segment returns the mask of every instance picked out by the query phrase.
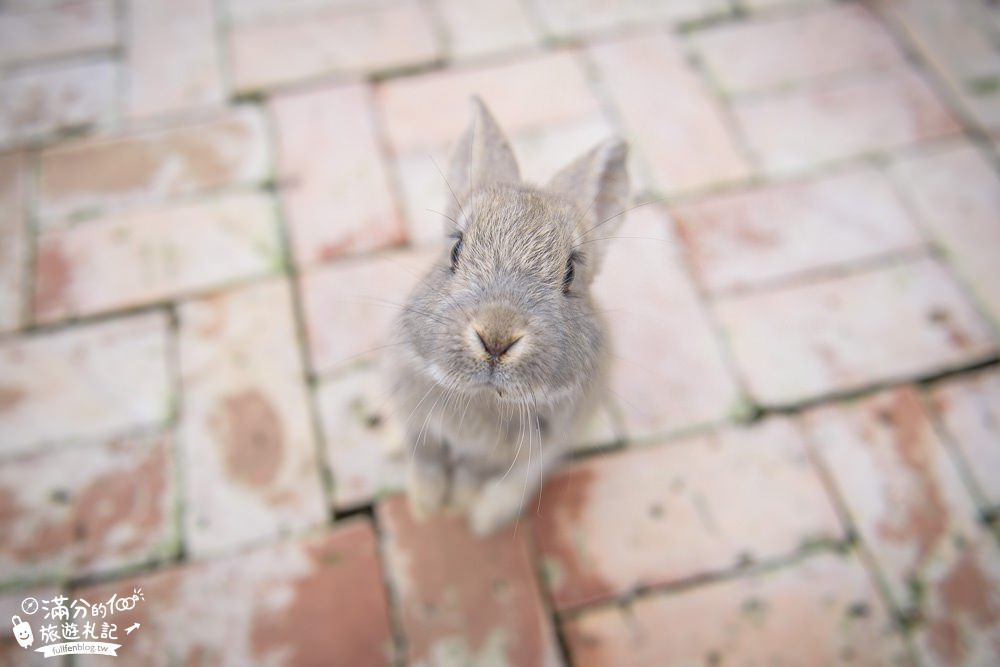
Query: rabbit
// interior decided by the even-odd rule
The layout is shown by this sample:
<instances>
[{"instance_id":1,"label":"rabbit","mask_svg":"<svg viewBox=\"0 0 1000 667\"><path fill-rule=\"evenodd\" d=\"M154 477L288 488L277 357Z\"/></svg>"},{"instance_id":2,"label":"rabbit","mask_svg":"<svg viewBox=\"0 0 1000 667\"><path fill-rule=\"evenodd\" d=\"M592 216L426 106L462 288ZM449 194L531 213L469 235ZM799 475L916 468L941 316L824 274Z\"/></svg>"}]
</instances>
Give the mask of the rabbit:
<instances>
[{"instance_id":1,"label":"rabbit","mask_svg":"<svg viewBox=\"0 0 1000 667\"><path fill-rule=\"evenodd\" d=\"M479 98L472 98L472 120L456 145L448 168L450 243L409 297L393 325L398 341L389 355L387 369L411 454L405 481L412 513L419 519L448 507L466 514L473 533L488 536L517 518L526 500L533 497L556 462L568 453L580 418L593 412L604 394L610 355L607 328L589 293L607 243L622 220L622 210L628 195L627 146L620 138L607 139L560 171L543 189L522 183L514 154L500 127Z\"/></svg>"}]
</instances>

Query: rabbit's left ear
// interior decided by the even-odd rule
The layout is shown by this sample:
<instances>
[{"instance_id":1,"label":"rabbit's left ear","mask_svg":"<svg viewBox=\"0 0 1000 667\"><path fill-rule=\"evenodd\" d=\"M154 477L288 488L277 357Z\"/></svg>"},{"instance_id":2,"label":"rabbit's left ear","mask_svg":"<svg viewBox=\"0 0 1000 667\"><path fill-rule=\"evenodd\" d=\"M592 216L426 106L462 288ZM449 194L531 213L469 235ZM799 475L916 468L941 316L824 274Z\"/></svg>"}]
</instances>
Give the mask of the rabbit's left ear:
<instances>
[{"instance_id":1,"label":"rabbit's left ear","mask_svg":"<svg viewBox=\"0 0 1000 667\"><path fill-rule=\"evenodd\" d=\"M579 224L578 232L593 250L591 254L598 259L603 255L606 240L615 234L623 219L629 190L629 179L626 166L627 144L619 138L612 138L601 143L557 173L548 185L548 189L560 194L574 202L586 214Z\"/></svg>"},{"instance_id":2,"label":"rabbit's left ear","mask_svg":"<svg viewBox=\"0 0 1000 667\"><path fill-rule=\"evenodd\" d=\"M449 166L449 183L456 196L462 201L471 190L497 183L517 183L520 179L517 163L508 141L497 123L478 96L471 99L472 117L470 124L460 139L453 152Z\"/></svg>"}]
</instances>

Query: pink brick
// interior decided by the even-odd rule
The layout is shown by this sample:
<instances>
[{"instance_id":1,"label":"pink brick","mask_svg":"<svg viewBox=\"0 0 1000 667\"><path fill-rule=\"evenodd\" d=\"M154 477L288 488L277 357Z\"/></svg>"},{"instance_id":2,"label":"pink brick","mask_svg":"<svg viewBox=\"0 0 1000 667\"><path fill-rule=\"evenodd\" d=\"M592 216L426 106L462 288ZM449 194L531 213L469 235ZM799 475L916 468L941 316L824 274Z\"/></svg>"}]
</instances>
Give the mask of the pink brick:
<instances>
[{"instance_id":1,"label":"pink brick","mask_svg":"<svg viewBox=\"0 0 1000 667\"><path fill-rule=\"evenodd\" d=\"M426 64L434 61L439 55L439 48L430 18L421 4L409 1L398 4L346 12L336 9L322 10L259 23L235 25L230 32L230 55L234 85L238 90L251 91L328 75L358 75Z\"/></svg>"},{"instance_id":2,"label":"pink brick","mask_svg":"<svg viewBox=\"0 0 1000 667\"><path fill-rule=\"evenodd\" d=\"M571 53L558 51L497 66L441 72L391 81L381 86L377 92L391 144L397 153L432 150L456 142L469 120L469 98L475 94L481 96L507 134L514 135L531 130L593 116L599 112L599 108L578 64Z\"/></svg>"},{"instance_id":3,"label":"pink brick","mask_svg":"<svg viewBox=\"0 0 1000 667\"><path fill-rule=\"evenodd\" d=\"M855 403L829 405L807 412L802 421L816 453L832 479L841 500L845 505L863 542L873 554L886 580L893 599L903 609L920 603L914 592L920 585L927 584L941 565L954 562L960 550L955 544L975 537L977 531L975 507L913 389L906 387L873 395Z\"/></svg>"},{"instance_id":4,"label":"pink brick","mask_svg":"<svg viewBox=\"0 0 1000 667\"><path fill-rule=\"evenodd\" d=\"M3 581L77 577L141 564L173 555L177 548L174 517L175 497L170 437L158 436L128 439L34 455L0 465L0 530L4 535L4 551L0 555L0 569Z\"/></svg>"},{"instance_id":5,"label":"pink brick","mask_svg":"<svg viewBox=\"0 0 1000 667\"><path fill-rule=\"evenodd\" d=\"M87 315L171 299L274 272L283 265L282 249L272 200L263 194L239 194L206 202L138 212L122 213L41 236L38 241L34 303L36 320L48 322L73 316Z\"/></svg>"},{"instance_id":6,"label":"pink brick","mask_svg":"<svg viewBox=\"0 0 1000 667\"><path fill-rule=\"evenodd\" d=\"M665 665L841 665L913 665L903 640L893 629L893 623L862 565L855 559L825 553L775 571L767 571L744 578L710 584L689 591L641 598L627 608L607 607L565 622L565 634L574 667L659 667Z\"/></svg>"},{"instance_id":7,"label":"pink brick","mask_svg":"<svg viewBox=\"0 0 1000 667\"><path fill-rule=\"evenodd\" d=\"M61 57L89 51L111 48L117 43L114 0L80 0L70 4L48 7L37 7L35 11L17 13L6 11L0 14L0 42L5 46L0 53L0 66L36 59Z\"/></svg>"},{"instance_id":8,"label":"pink brick","mask_svg":"<svg viewBox=\"0 0 1000 667\"><path fill-rule=\"evenodd\" d=\"M44 612L38 611L29 615L23 609L24 601L32 597L40 608L43 601L48 601L62 593L58 588L46 586L9 590L0 595L0 618L8 619L17 614L32 627L35 642L32 648L38 648L41 623ZM21 648L16 641L12 633L6 632L0 635L0 663L7 667L66 667L68 658L60 657L45 658L39 653ZM34 609L29 605L28 609Z\"/></svg>"},{"instance_id":9,"label":"pink brick","mask_svg":"<svg viewBox=\"0 0 1000 667\"><path fill-rule=\"evenodd\" d=\"M320 10L344 10L358 7L360 3L356 0L223 0L222 4L227 18L234 23L243 23L262 22L290 16L297 16ZM366 0L363 4L369 6L380 6L388 4L396 0Z\"/></svg>"},{"instance_id":10,"label":"pink brick","mask_svg":"<svg viewBox=\"0 0 1000 667\"><path fill-rule=\"evenodd\" d=\"M385 590L381 581L377 542L371 526L367 521L353 521L302 540L289 541L246 552L238 557L194 563L150 574L131 576L107 583L75 589L71 596L94 602L132 593L134 588L141 588L144 598L132 611L115 613L118 634L135 622L141 626L129 636L121 636L119 653L125 664L161 667L178 664L235 667L250 665L342 665L354 667L387 667L394 662ZM84 666L108 664L106 657L82 657L76 662Z\"/></svg>"},{"instance_id":11,"label":"pink brick","mask_svg":"<svg viewBox=\"0 0 1000 667\"><path fill-rule=\"evenodd\" d=\"M540 37L529 16L524 5L518 0L436 0L435 7L447 30L447 51L452 58L461 59L474 58L498 52L506 52L525 49L535 46Z\"/></svg>"},{"instance_id":12,"label":"pink brick","mask_svg":"<svg viewBox=\"0 0 1000 667\"><path fill-rule=\"evenodd\" d=\"M975 481L984 506L1000 506L1000 447L996 447L1000 440L1000 373L995 368L977 373L955 377L934 385L929 393L931 410L943 426L948 439L958 452L968 472Z\"/></svg>"},{"instance_id":13,"label":"pink brick","mask_svg":"<svg viewBox=\"0 0 1000 667\"><path fill-rule=\"evenodd\" d=\"M803 401L831 392L846 392L874 384L930 374L980 361L994 355L997 347L988 328L953 280L934 259L922 258L879 269L718 302L714 308L728 336L731 348L753 395L765 405L783 405Z\"/></svg>"},{"instance_id":14,"label":"pink brick","mask_svg":"<svg viewBox=\"0 0 1000 667\"><path fill-rule=\"evenodd\" d=\"M168 335L165 315L155 313L81 326L49 333L5 339L0 345L0 456L30 452L38 446L50 443L110 437L128 431L162 425L169 417L173 398L168 366Z\"/></svg>"},{"instance_id":15,"label":"pink brick","mask_svg":"<svg viewBox=\"0 0 1000 667\"><path fill-rule=\"evenodd\" d=\"M269 157L262 116L247 108L238 109L233 113L210 121L148 133L110 139L95 139L69 143L44 151L41 156L39 180L39 209L44 221L81 212L163 199L228 186L255 184L267 178Z\"/></svg>"},{"instance_id":16,"label":"pink brick","mask_svg":"<svg viewBox=\"0 0 1000 667\"><path fill-rule=\"evenodd\" d=\"M1000 664L1000 553L993 535L980 534L973 543L966 546L957 557L950 562L938 564L926 589L922 621L916 635L916 644L925 664L937 667L971 667Z\"/></svg>"},{"instance_id":17,"label":"pink brick","mask_svg":"<svg viewBox=\"0 0 1000 667\"><path fill-rule=\"evenodd\" d=\"M1000 55L995 47L996 28L1000 26L995 8L988 2L974 2L958 3L947 0L884 0L874 5L898 23L900 31L912 43L922 59L926 59L978 125L994 132L1000 130L1000 95L997 91L997 82L1000 77Z\"/></svg>"},{"instance_id":18,"label":"pink brick","mask_svg":"<svg viewBox=\"0 0 1000 667\"><path fill-rule=\"evenodd\" d=\"M560 664L556 642L541 597L524 528L518 536L511 529L485 540L474 537L468 530L463 517L439 516L418 524L410 514L405 496L394 496L378 505L378 516L385 533L383 545L389 580L397 596L400 620L408 649L408 665L460 665L483 664L514 665L521 667L555 667Z\"/></svg>"},{"instance_id":19,"label":"pink brick","mask_svg":"<svg viewBox=\"0 0 1000 667\"><path fill-rule=\"evenodd\" d=\"M652 205L631 212L610 246L594 285L594 293L610 324L613 354L612 385L615 400L623 413L626 432L630 438L644 437L724 419L738 406L739 392L724 363L720 345L700 304L694 288L684 270L672 236L667 233L666 222Z\"/></svg>"},{"instance_id":20,"label":"pink brick","mask_svg":"<svg viewBox=\"0 0 1000 667\"><path fill-rule=\"evenodd\" d=\"M714 292L759 286L814 272L919 248L923 241L906 210L881 172L865 168L803 181L788 182L720 196L671 208L692 265L702 284Z\"/></svg>"},{"instance_id":21,"label":"pink brick","mask_svg":"<svg viewBox=\"0 0 1000 667\"><path fill-rule=\"evenodd\" d=\"M665 445L648 446L588 459L564 469L546 482L538 515L533 521L547 579L556 607L563 610L625 594L638 587L667 585L730 569L754 561L788 555L816 540L837 539L842 535L837 518L803 446L801 435L793 423L777 416L747 429L726 430Z\"/></svg>"},{"instance_id":22,"label":"pink brick","mask_svg":"<svg viewBox=\"0 0 1000 667\"><path fill-rule=\"evenodd\" d=\"M404 469L409 460L409 453L404 446L404 438L398 416L390 413L391 391L376 368L369 367L350 371L322 383L317 390L317 403L328 462L332 471L334 504L337 509L348 509L369 503L375 498L391 490L398 490L402 485Z\"/></svg>"},{"instance_id":23,"label":"pink brick","mask_svg":"<svg viewBox=\"0 0 1000 667\"><path fill-rule=\"evenodd\" d=\"M349 365L372 358L372 354L390 342L391 324L405 304L408 293L434 262L442 259L444 251L399 252L361 260L331 264L303 274L300 281L311 359L311 369L319 375L346 369Z\"/></svg>"},{"instance_id":24,"label":"pink brick","mask_svg":"<svg viewBox=\"0 0 1000 667\"><path fill-rule=\"evenodd\" d=\"M190 110L221 103L225 95L220 68L221 58L216 45L216 24L212 0L143 0L130 4L127 12L129 37L126 55L127 86L126 113L133 117L144 117Z\"/></svg>"},{"instance_id":25,"label":"pink brick","mask_svg":"<svg viewBox=\"0 0 1000 667\"><path fill-rule=\"evenodd\" d=\"M898 187L912 205L920 222L943 248L959 274L969 286L974 295L991 317L996 326L1000 327L1000 264L995 260L1000 246L1000 226L997 222L1000 209L1000 182L991 164L972 146L961 146L944 152L919 155L902 160L891 167L891 173Z\"/></svg>"},{"instance_id":26,"label":"pink brick","mask_svg":"<svg viewBox=\"0 0 1000 667\"><path fill-rule=\"evenodd\" d=\"M860 75L847 80L819 84L794 91L737 103L734 107L737 122L766 171L774 173L801 170L817 164L866 154L879 153L922 140L939 137L956 132L959 128L951 115L920 76L907 66Z\"/></svg>"},{"instance_id":27,"label":"pink brick","mask_svg":"<svg viewBox=\"0 0 1000 667\"><path fill-rule=\"evenodd\" d=\"M691 21L728 14L729 8L723 0L671 0L667 2L650 2L642 0L620 0L616 2L605 2L601 0L531 0L548 31L559 36L565 36L611 29L618 27L634 25L644 26L669 21Z\"/></svg>"},{"instance_id":28,"label":"pink brick","mask_svg":"<svg viewBox=\"0 0 1000 667\"><path fill-rule=\"evenodd\" d=\"M326 518L316 447L288 283L277 279L183 305L180 310L179 368L184 389L179 438L186 467L183 476L188 510L185 514L186 545L196 555L221 552L319 524Z\"/></svg>"},{"instance_id":29,"label":"pink brick","mask_svg":"<svg viewBox=\"0 0 1000 667\"><path fill-rule=\"evenodd\" d=\"M601 44L590 48L587 53L596 65L601 79L619 113L634 150L650 168L654 186L664 193L673 194L742 179L749 174L749 166L729 131L727 117L691 68L676 42L666 33Z\"/></svg>"},{"instance_id":30,"label":"pink brick","mask_svg":"<svg viewBox=\"0 0 1000 667\"><path fill-rule=\"evenodd\" d=\"M0 332L19 328L24 321L28 242L26 212L26 198L27 184L25 159L19 154L0 155Z\"/></svg>"},{"instance_id":31,"label":"pink brick","mask_svg":"<svg viewBox=\"0 0 1000 667\"><path fill-rule=\"evenodd\" d=\"M117 66L113 61L102 60L65 64L61 63L41 65L21 70L0 79L0 146L42 138L57 131L110 126L117 114Z\"/></svg>"},{"instance_id":32,"label":"pink brick","mask_svg":"<svg viewBox=\"0 0 1000 667\"><path fill-rule=\"evenodd\" d=\"M278 131L280 180L288 184L283 192L295 256L300 264L309 264L331 259L343 254L403 243L406 230L391 193L374 126L368 87L359 84L280 97L272 104Z\"/></svg>"},{"instance_id":33,"label":"pink brick","mask_svg":"<svg viewBox=\"0 0 1000 667\"><path fill-rule=\"evenodd\" d=\"M878 19L863 5L841 4L821 7L811 11L765 18L757 21L738 23L694 33L692 39L695 48L711 77L728 93L752 92L812 82L814 79L851 72L861 72L902 62L902 55L889 34L882 28Z\"/></svg>"}]
</instances>

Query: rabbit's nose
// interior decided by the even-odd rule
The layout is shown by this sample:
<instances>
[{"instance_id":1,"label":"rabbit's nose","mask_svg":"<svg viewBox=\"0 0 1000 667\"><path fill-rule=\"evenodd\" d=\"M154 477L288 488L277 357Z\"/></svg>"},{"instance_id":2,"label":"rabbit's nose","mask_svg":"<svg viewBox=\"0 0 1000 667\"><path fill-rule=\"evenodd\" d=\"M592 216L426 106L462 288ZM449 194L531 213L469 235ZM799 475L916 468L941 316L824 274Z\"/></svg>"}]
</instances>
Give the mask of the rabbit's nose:
<instances>
[{"instance_id":1,"label":"rabbit's nose","mask_svg":"<svg viewBox=\"0 0 1000 667\"><path fill-rule=\"evenodd\" d=\"M476 328L475 332L481 345L485 352L489 355L492 362L496 363L523 337L522 335L510 336L511 335L493 336Z\"/></svg>"}]
</instances>

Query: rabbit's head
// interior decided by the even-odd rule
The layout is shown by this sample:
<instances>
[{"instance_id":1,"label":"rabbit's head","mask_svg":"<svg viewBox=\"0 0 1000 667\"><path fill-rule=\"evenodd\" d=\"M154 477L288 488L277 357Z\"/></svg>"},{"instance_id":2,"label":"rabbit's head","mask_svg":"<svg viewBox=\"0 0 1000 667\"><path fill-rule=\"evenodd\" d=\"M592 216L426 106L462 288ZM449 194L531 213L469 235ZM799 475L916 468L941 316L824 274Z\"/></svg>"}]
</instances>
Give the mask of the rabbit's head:
<instances>
[{"instance_id":1,"label":"rabbit's head","mask_svg":"<svg viewBox=\"0 0 1000 667\"><path fill-rule=\"evenodd\" d=\"M440 260L412 294L401 318L402 333L420 370L429 378L457 392L492 391L505 400L546 404L575 398L601 373L604 356L604 332L589 292L607 242L619 225L627 196L626 145L618 139L603 142L559 172L544 189L521 183L517 163L506 138L484 105L474 98L472 121L455 148L448 174L451 204L447 212L450 241Z\"/></svg>"}]
</instances>

